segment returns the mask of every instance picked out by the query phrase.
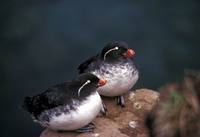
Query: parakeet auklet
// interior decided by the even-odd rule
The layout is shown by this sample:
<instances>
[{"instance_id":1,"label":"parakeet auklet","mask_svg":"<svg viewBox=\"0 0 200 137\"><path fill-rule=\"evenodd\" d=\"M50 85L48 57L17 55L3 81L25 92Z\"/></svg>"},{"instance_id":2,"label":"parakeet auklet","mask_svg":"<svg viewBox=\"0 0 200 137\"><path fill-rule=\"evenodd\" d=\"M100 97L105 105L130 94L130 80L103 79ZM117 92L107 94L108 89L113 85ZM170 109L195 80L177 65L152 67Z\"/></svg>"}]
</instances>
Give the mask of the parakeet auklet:
<instances>
[{"instance_id":1,"label":"parakeet auklet","mask_svg":"<svg viewBox=\"0 0 200 137\"><path fill-rule=\"evenodd\" d=\"M29 112L32 116L35 122L39 123L43 126L51 129L60 131L67 130L76 130L82 132L92 131L95 126L89 123L97 116L99 112L102 108L102 102L100 96L97 91L98 87L105 85L106 80L101 80L93 74L81 74L77 79L52 86L42 93L32 97L27 97L24 99L23 108Z\"/></svg>"},{"instance_id":2,"label":"parakeet auklet","mask_svg":"<svg viewBox=\"0 0 200 137\"><path fill-rule=\"evenodd\" d=\"M118 96L117 100L118 104L122 106L123 107L125 103L122 95L128 91L134 86L138 79L139 75L139 73L135 66L133 62L130 58L134 56L135 52L131 49L129 49L127 44L124 42L113 42L107 44L100 53L95 56L90 58L86 61L79 65L78 69L80 74L83 73L90 73L94 74L100 78L108 80L107 81L107 83L104 87L98 88L99 95L100 94L104 96L108 96L112 97L114 96Z\"/></svg>"}]
</instances>

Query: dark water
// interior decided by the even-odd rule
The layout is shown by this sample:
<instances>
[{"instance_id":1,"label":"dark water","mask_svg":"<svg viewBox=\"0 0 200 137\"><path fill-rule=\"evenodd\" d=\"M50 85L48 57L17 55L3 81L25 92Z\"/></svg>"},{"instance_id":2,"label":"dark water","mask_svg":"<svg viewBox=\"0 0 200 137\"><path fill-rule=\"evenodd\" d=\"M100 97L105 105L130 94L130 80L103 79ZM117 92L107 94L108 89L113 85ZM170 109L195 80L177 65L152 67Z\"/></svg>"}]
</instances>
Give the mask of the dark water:
<instances>
[{"instance_id":1,"label":"dark water","mask_svg":"<svg viewBox=\"0 0 200 137\"><path fill-rule=\"evenodd\" d=\"M9 1L1 1L0 8L1 21L0 26L0 84L1 88L0 97L0 107L1 137L38 137L42 129L39 125L33 123L28 114L21 110L19 106L24 96L38 93L53 84L61 82L76 77L77 73L76 69L78 64L88 57L97 53L108 41L126 41L136 52L136 56L134 60L140 71L140 79L136 87L140 88L142 87L156 89L167 83L180 80L182 78L185 68L200 69L200 0L170 0L161 2L157 0L153 1L123 0L119 1L113 0L106 0L96 1L92 0L76 1L52 0L48 1L42 0L19 0L17 1L11 0Z\"/></svg>"}]
</instances>

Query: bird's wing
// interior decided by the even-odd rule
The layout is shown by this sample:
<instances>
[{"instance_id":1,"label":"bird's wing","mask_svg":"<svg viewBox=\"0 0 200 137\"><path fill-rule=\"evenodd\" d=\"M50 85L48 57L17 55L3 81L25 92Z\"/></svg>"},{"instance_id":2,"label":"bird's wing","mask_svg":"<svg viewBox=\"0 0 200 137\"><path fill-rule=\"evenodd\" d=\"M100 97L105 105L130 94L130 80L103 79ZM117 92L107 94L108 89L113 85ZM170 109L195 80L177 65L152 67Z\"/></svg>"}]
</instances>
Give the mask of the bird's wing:
<instances>
[{"instance_id":1,"label":"bird's wing","mask_svg":"<svg viewBox=\"0 0 200 137\"><path fill-rule=\"evenodd\" d=\"M98 65L97 62L99 60L100 56L99 54L96 55L90 58L78 66L79 74L84 73L85 73L90 66L93 65L97 67L96 65Z\"/></svg>"},{"instance_id":2,"label":"bird's wing","mask_svg":"<svg viewBox=\"0 0 200 137\"><path fill-rule=\"evenodd\" d=\"M31 97L26 97L24 101L23 107L29 112L36 116L42 112L42 111L54 108L56 107L70 102L73 97L73 92L68 92L68 82L64 82L66 83L59 84L52 87L48 89L44 92L38 95Z\"/></svg>"}]
</instances>

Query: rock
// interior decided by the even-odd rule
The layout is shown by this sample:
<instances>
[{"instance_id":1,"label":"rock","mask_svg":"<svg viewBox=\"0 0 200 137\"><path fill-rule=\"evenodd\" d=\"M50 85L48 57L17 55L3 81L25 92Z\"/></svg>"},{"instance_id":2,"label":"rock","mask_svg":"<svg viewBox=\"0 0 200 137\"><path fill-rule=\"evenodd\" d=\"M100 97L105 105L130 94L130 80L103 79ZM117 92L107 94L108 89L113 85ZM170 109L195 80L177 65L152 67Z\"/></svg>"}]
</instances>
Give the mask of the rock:
<instances>
[{"instance_id":1,"label":"rock","mask_svg":"<svg viewBox=\"0 0 200 137\"><path fill-rule=\"evenodd\" d=\"M145 116L147 112L151 111L155 104L158 102L159 98L159 93L152 90L146 89L140 89L133 92L131 92L125 95L126 106L122 109L121 107L116 105L116 100L115 98L111 98L103 97L103 100L106 105L108 109L108 112L106 116L101 116L103 115L98 116L93 122L96 126L94 132L88 133L65 132L58 132L47 129L43 131L40 137L133 137L131 136L140 137L147 137L148 132L144 124Z\"/></svg>"}]
</instances>

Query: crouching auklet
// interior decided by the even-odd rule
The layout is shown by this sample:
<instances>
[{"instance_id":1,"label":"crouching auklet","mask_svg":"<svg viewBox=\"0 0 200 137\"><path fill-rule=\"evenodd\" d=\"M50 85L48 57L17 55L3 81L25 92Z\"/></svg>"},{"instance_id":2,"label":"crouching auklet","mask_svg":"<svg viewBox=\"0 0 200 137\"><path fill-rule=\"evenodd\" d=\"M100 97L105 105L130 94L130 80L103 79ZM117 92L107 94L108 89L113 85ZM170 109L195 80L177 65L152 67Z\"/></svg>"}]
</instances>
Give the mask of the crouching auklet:
<instances>
[{"instance_id":1,"label":"crouching auklet","mask_svg":"<svg viewBox=\"0 0 200 137\"><path fill-rule=\"evenodd\" d=\"M118 104L122 106L122 107L126 104L122 95L128 91L134 86L138 79L139 75L139 73L134 64L130 58L134 56L135 52L131 49L129 49L127 44L124 42L113 42L107 44L100 53L95 56L90 58L86 61L84 63L80 64L78 68L80 74L83 73L90 73L94 74L100 78L102 79L106 79L108 83L104 86L98 89L99 94L103 95L104 96L110 96L108 97L118 96L117 100Z\"/></svg>"},{"instance_id":2,"label":"crouching auklet","mask_svg":"<svg viewBox=\"0 0 200 137\"><path fill-rule=\"evenodd\" d=\"M51 129L59 131L68 130L75 130L81 132L93 131L94 125L90 123L98 114L102 107L102 102L100 96L97 91L97 88L106 84L106 80L101 80L93 74L81 74L77 79L52 86L42 93L32 97L26 97L24 100L23 108L29 112L32 116L35 122L40 123L43 127L47 127Z\"/></svg>"}]
</instances>

